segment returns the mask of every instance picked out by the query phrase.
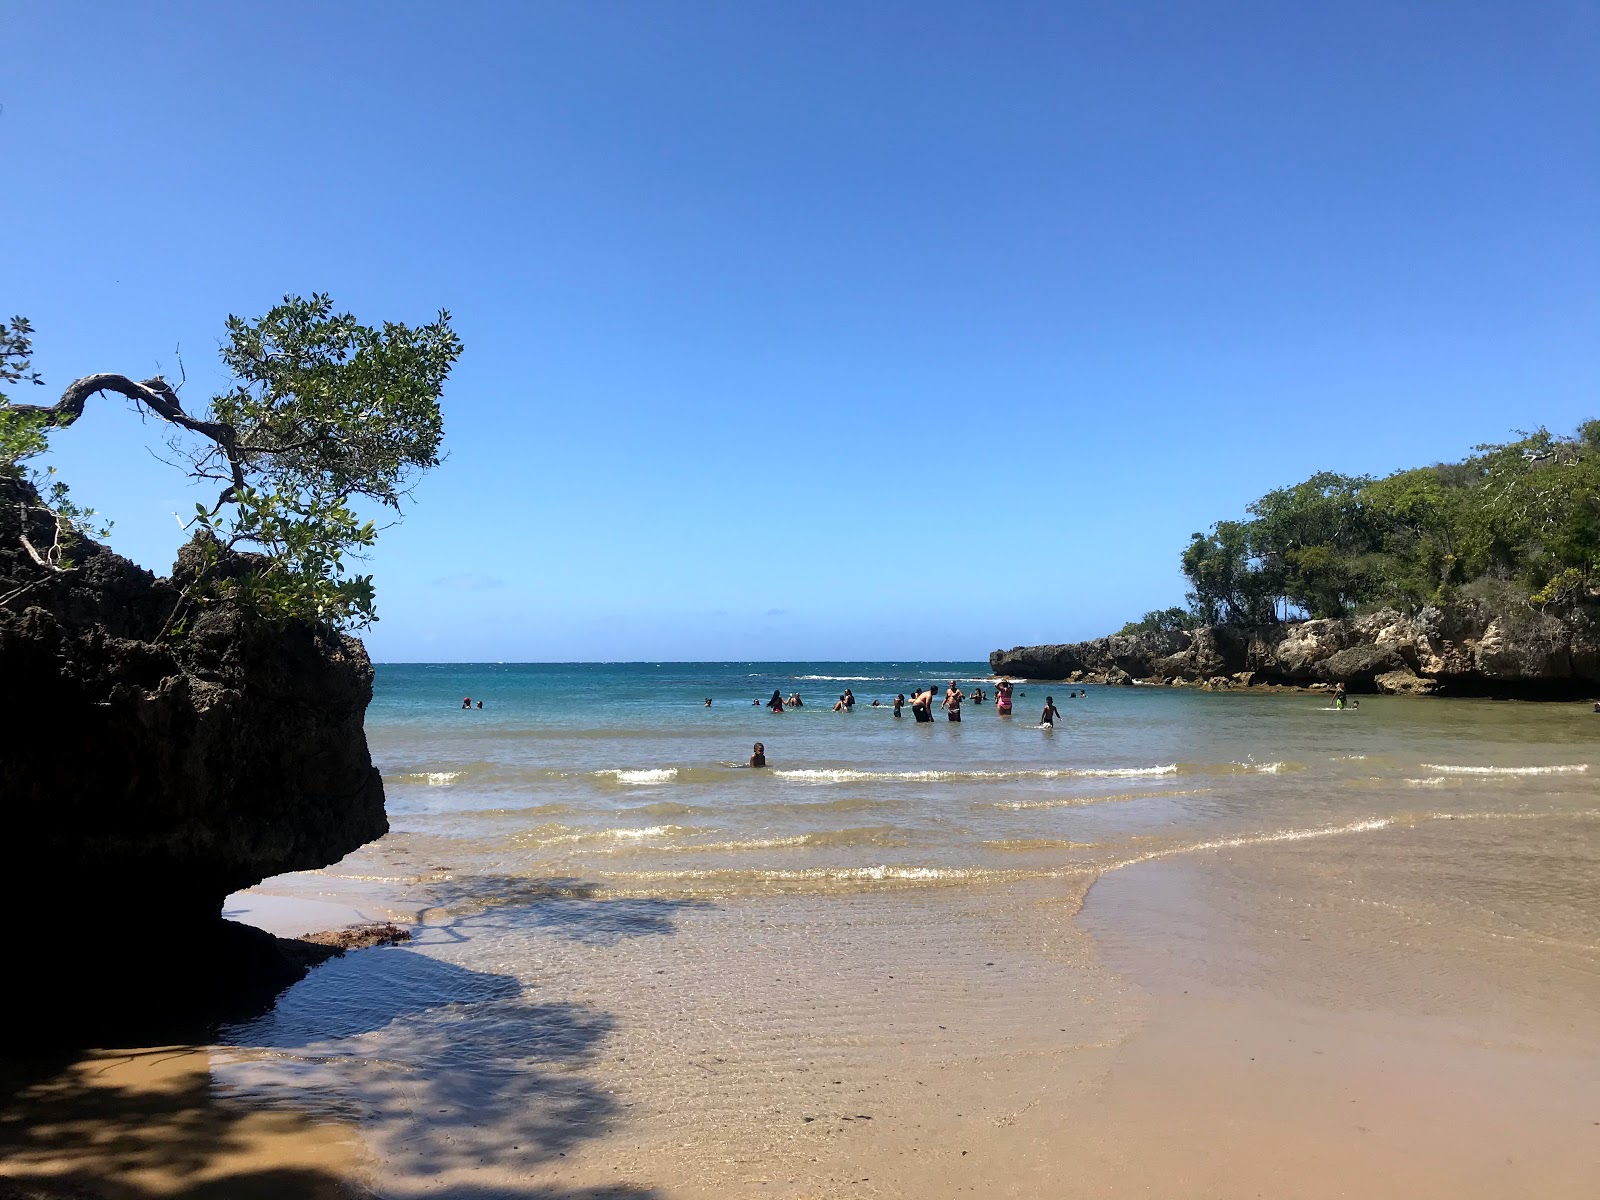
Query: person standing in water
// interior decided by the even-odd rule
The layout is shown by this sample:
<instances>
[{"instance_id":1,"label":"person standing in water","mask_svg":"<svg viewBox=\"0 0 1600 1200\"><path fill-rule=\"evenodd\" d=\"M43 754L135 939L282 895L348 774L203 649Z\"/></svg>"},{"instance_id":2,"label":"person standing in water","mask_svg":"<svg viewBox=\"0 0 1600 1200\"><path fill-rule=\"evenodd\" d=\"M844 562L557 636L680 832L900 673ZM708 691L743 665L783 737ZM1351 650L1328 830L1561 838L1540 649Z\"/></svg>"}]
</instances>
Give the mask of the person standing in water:
<instances>
[{"instance_id":1,"label":"person standing in water","mask_svg":"<svg viewBox=\"0 0 1600 1200\"><path fill-rule=\"evenodd\" d=\"M948 721L957 723L961 722L961 706L963 698L962 692L957 688L952 680L951 688L947 691L941 706L947 711Z\"/></svg>"},{"instance_id":2,"label":"person standing in water","mask_svg":"<svg viewBox=\"0 0 1600 1200\"><path fill-rule=\"evenodd\" d=\"M995 699L997 715L1008 716L1012 714L1012 700L1013 684L1008 680L999 680L995 686Z\"/></svg>"},{"instance_id":3,"label":"person standing in water","mask_svg":"<svg viewBox=\"0 0 1600 1200\"><path fill-rule=\"evenodd\" d=\"M842 698L844 702L846 711L852 710L856 703L855 698L851 689L847 688Z\"/></svg>"},{"instance_id":4,"label":"person standing in water","mask_svg":"<svg viewBox=\"0 0 1600 1200\"><path fill-rule=\"evenodd\" d=\"M931 710L934 692L933 684L914 693L911 702L911 707L914 718L919 723L933 721Z\"/></svg>"},{"instance_id":5,"label":"person standing in water","mask_svg":"<svg viewBox=\"0 0 1600 1200\"><path fill-rule=\"evenodd\" d=\"M897 695L893 702L893 716L896 718L902 718L902 708L905 703L905 697L903 693ZM1600 714L1600 701L1597 701L1595 711Z\"/></svg>"},{"instance_id":6,"label":"person standing in water","mask_svg":"<svg viewBox=\"0 0 1600 1200\"><path fill-rule=\"evenodd\" d=\"M775 689L766 706L772 711L776 713L781 714L785 711L784 706L783 698L780 690Z\"/></svg>"},{"instance_id":7,"label":"person standing in water","mask_svg":"<svg viewBox=\"0 0 1600 1200\"><path fill-rule=\"evenodd\" d=\"M1059 709L1054 705L1053 697L1047 696L1046 703L1040 718L1040 725L1044 727L1053 727L1054 718L1061 715Z\"/></svg>"},{"instance_id":8,"label":"person standing in water","mask_svg":"<svg viewBox=\"0 0 1600 1200\"><path fill-rule=\"evenodd\" d=\"M752 768L763 768L767 766L766 762L763 743L757 741L754 745L752 754L747 765Z\"/></svg>"}]
</instances>

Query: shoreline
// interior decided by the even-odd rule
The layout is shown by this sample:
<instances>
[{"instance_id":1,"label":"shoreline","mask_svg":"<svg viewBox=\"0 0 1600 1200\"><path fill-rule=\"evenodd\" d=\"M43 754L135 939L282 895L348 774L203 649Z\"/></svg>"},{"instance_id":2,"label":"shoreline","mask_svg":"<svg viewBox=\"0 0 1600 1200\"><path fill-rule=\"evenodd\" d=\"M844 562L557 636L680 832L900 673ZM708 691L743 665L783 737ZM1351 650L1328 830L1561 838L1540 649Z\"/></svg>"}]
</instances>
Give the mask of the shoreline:
<instances>
[{"instance_id":1,"label":"shoreline","mask_svg":"<svg viewBox=\"0 0 1600 1200\"><path fill-rule=\"evenodd\" d=\"M1135 1188L1173 1198L1244 1194L1465 1198L1578 1196L1600 1158L1600 1051L1594 1039L1407 1010L1394 993L1346 995L1342 1003L1263 991L1257 978L1228 979L1229 971L1262 948L1196 902L1196 892L1233 884L1222 871L1255 872L1251 848L1182 862L1158 861L1099 875L1078 888L1036 883L858 897L850 921L830 907L835 931L868 929L807 967L818 906L801 897L743 898L685 916L676 946L643 944L635 970L670 974L663 986L688 1006L671 1021L640 1007L628 1023L654 1023L585 1068L645 1110L520 1170L506 1164L493 1135L479 1143L484 1160L446 1173L515 1195L735 1198L751 1190L797 1199L849 1189L880 1196L1099 1194ZM299 1114L233 1078L259 1062L248 1052L183 1049L89 1055L46 1086L73 1114L57 1127L135 1147L146 1195L174 1194L211 1179L266 1179L300 1189L260 1193L317 1197L415 1194L413 1186L379 1168L397 1148L311 1107ZM719 995L731 973L760 974L764 962L782 978L873 972L872 994L911 973L912 990L874 1000L854 977L838 1000L868 1011L855 1027L909 1026L907 1034L824 1054L815 1081L788 1072L750 1090L761 1059L723 1068L721 1059L744 1052L739 1037L718 1047L714 1029L758 1016L779 1000L763 990L729 1001L700 1035L693 996ZM951 991L949 1005L918 1014L943 970L940 957L914 962L953 938L981 953L1006 982L987 998ZM1276 940L1263 978L1314 976L1329 959L1294 935ZM697 1127L646 1099L670 1080L670 1093L711 1114L719 1138L689 1154L679 1140ZM83 1181L86 1160L63 1151L30 1159L33 1174ZM190 1151L186 1166L168 1171L150 1163L176 1123ZM770 1032L806 1040L830 1026L794 1007ZM644 1046L657 1057L671 1045L671 1065L636 1076L621 1064ZM766 930L759 945L705 940L715 929ZM1081 988L1105 990L1083 1010ZM1250 902L1272 895L1264 875ZM142 1102L107 1109L105 1097Z\"/></svg>"},{"instance_id":2,"label":"shoreline","mask_svg":"<svg viewBox=\"0 0 1600 1200\"><path fill-rule=\"evenodd\" d=\"M394 920L411 926L411 942L332 957L262 1012L178 1051L97 1052L11 1072L0 1114L0 1199L11 1176L72 1176L78 1200L214 1199L213 1178L300 1171L301 1196L489 1194L509 1200L733 1200L739 1198L1163 1195L1575 1200L1600 1172L1600 954L1592 879L1599 859L1588 716L1371 703L1366 723L1328 718L1318 706L1121 695L1087 707L1052 744L996 723L963 751L961 726L928 746L824 720L796 741L796 761L835 764L815 778L658 772L633 789L610 782L608 732L592 755L441 742L400 766L422 772L494 763L459 793L419 783L396 788L397 830L329 868L272 878L225 905L277 935ZM1211 766L1203 785L1078 777L1074 763L1183 761L1197 753ZM182 1085L132 1079L117 1063L173 1056ZM639 765L686 762L700 742L666 743ZM143 1171L134 1191L117 1177L123 1160ZM500 802L533 791L537 810Z\"/></svg>"}]
</instances>

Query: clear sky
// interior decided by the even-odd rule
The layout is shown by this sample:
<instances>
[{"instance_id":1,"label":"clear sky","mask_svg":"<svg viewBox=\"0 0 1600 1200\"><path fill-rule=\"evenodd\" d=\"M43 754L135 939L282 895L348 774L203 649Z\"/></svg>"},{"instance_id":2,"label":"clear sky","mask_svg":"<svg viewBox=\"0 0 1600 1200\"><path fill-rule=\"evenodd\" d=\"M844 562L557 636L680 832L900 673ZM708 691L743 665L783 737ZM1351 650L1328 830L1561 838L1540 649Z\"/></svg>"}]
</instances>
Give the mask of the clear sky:
<instances>
[{"instance_id":1,"label":"clear sky","mask_svg":"<svg viewBox=\"0 0 1600 1200\"><path fill-rule=\"evenodd\" d=\"M1600 410L1600 6L1588 0L1413 3L438 3L108 4L0 1L0 307L35 321L38 365L54 388L89 371L172 372L181 345L190 407L223 385L215 354L225 314L258 315L285 292L327 291L363 319L423 321L447 306L467 349L445 395L448 459L372 559L382 619L366 636L377 660L979 658L996 646L1097 636L1147 609L1182 601L1177 555L1190 533L1317 469L1379 473L1449 457L1523 427L1569 429ZM55 443L76 497L116 519L113 546L164 572L193 503L180 477L141 448L155 433L110 399Z\"/></svg>"}]
</instances>

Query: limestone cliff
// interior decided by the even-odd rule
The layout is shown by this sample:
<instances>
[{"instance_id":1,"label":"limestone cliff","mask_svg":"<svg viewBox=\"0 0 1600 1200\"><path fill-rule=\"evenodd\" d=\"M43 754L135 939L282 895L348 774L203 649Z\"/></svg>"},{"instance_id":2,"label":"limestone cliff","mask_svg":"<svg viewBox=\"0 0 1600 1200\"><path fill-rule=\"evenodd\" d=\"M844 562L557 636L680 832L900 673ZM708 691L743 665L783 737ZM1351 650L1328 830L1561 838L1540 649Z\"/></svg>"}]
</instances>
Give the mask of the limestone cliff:
<instances>
[{"instance_id":1,"label":"limestone cliff","mask_svg":"<svg viewBox=\"0 0 1600 1200\"><path fill-rule=\"evenodd\" d=\"M387 831L381 779L371 763L363 731L373 672L359 640L308 623L264 628L225 603L207 609L178 636L161 636L182 587L188 547L171 579L159 579L95 542L72 548L73 569L58 574L39 567L20 540L47 546L55 526L28 485L0 479L0 803L8 836L6 868L13 912L4 1005L34 1020L137 999L153 1011L175 1011L244 990L280 987L301 971L267 936L220 920L224 896L276 874L328 865Z\"/></svg>"},{"instance_id":2,"label":"limestone cliff","mask_svg":"<svg viewBox=\"0 0 1600 1200\"><path fill-rule=\"evenodd\" d=\"M1591 610L1579 606L1560 615L1540 613L1524 605L1465 600L1443 607L1428 607L1411 617L1390 609L1354 618L1292 622L1251 630L1216 625L1183 632L1118 635L1081 643L996 650L989 657L993 672L1031 678L1110 683L1152 682L1198 685L1214 689L1260 685L1339 685L1356 692L1483 694L1568 699L1600 691L1600 626Z\"/></svg>"}]
</instances>

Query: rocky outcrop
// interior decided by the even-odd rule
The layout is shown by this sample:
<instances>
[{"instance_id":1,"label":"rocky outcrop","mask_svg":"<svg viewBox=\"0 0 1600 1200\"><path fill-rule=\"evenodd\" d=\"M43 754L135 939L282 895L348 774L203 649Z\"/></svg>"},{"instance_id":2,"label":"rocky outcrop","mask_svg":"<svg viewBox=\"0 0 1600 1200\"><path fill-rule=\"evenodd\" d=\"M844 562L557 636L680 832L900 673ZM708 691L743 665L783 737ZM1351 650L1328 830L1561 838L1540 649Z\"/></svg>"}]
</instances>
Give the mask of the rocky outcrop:
<instances>
[{"instance_id":1,"label":"rocky outcrop","mask_svg":"<svg viewBox=\"0 0 1600 1200\"><path fill-rule=\"evenodd\" d=\"M41 1019L105 1005L171 1012L252 990L275 990L304 970L262 933L221 920L226 895L280 873L326 866L387 831L381 780L370 759L362 727L373 671L360 641L308 623L264 627L225 603L206 608L178 635L164 634L194 554L186 547L171 579L159 579L91 541L72 548L73 569L58 574L39 567L20 542L49 546L55 525L26 484L0 479L0 785L13 916L4 1004Z\"/></svg>"},{"instance_id":2,"label":"rocky outcrop","mask_svg":"<svg viewBox=\"0 0 1600 1200\"><path fill-rule=\"evenodd\" d=\"M1216 689L1251 686L1342 686L1351 691L1399 694L1496 694L1542 698L1571 698L1600 691L1600 622L1589 608L1575 608L1557 616L1519 604L1492 606L1483 600L1464 600L1408 616L1392 609L1347 619L1308 620L1249 630L1216 625L1188 631L1115 636L1082 643L997 650L989 658L994 673L1077 682L1151 682L1192 685Z\"/></svg>"}]
</instances>

